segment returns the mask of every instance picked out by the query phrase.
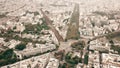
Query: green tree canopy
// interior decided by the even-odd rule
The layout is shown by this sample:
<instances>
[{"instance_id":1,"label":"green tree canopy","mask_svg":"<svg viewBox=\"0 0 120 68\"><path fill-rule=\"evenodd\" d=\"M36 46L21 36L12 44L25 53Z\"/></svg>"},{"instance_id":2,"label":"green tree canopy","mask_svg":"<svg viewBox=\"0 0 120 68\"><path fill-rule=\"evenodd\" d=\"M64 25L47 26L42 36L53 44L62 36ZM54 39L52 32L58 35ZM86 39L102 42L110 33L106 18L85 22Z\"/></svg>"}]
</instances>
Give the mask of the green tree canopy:
<instances>
[{"instance_id":1,"label":"green tree canopy","mask_svg":"<svg viewBox=\"0 0 120 68\"><path fill-rule=\"evenodd\" d=\"M21 44L16 45L15 49L20 50L22 50L26 48L26 44L24 43L19 43Z\"/></svg>"},{"instance_id":2,"label":"green tree canopy","mask_svg":"<svg viewBox=\"0 0 120 68\"><path fill-rule=\"evenodd\" d=\"M9 49L5 51L2 55L4 59L8 59L12 58L13 54L14 54L13 49Z\"/></svg>"}]
</instances>

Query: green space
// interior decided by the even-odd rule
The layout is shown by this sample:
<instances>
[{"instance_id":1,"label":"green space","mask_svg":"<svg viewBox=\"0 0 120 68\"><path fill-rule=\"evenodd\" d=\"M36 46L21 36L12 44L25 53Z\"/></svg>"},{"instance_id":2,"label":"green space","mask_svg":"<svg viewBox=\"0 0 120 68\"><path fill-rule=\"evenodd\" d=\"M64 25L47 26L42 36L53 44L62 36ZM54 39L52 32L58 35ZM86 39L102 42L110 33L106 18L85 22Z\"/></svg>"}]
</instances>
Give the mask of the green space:
<instances>
[{"instance_id":1,"label":"green space","mask_svg":"<svg viewBox=\"0 0 120 68\"><path fill-rule=\"evenodd\" d=\"M103 16L107 16L107 13L100 11L96 11L92 13L95 14Z\"/></svg>"},{"instance_id":2,"label":"green space","mask_svg":"<svg viewBox=\"0 0 120 68\"><path fill-rule=\"evenodd\" d=\"M25 30L21 33L25 33L30 34L28 33L33 34L40 34L41 30L46 29L44 30L48 30L50 28L44 23L40 24L34 24L36 25L29 24L25 25Z\"/></svg>"},{"instance_id":3,"label":"green space","mask_svg":"<svg viewBox=\"0 0 120 68\"><path fill-rule=\"evenodd\" d=\"M74 42L72 45L71 43L71 47L76 49L77 50L83 50L83 49L85 46L85 42L83 41L77 41L79 42Z\"/></svg>"},{"instance_id":4,"label":"green space","mask_svg":"<svg viewBox=\"0 0 120 68\"><path fill-rule=\"evenodd\" d=\"M111 48L113 50L118 52L119 55L120 53L120 46L116 46L112 45Z\"/></svg>"},{"instance_id":5,"label":"green space","mask_svg":"<svg viewBox=\"0 0 120 68\"><path fill-rule=\"evenodd\" d=\"M88 65L86 64L88 64L88 58L89 60L88 55L87 53L84 57L84 64Z\"/></svg>"},{"instance_id":6,"label":"green space","mask_svg":"<svg viewBox=\"0 0 120 68\"><path fill-rule=\"evenodd\" d=\"M8 17L6 15L9 13L7 12L3 13L0 13L0 18Z\"/></svg>"},{"instance_id":7,"label":"green space","mask_svg":"<svg viewBox=\"0 0 120 68\"><path fill-rule=\"evenodd\" d=\"M82 59L77 56L73 57L72 58L72 53L70 53L68 52L65 57L65 61L70 64L75 65L82 62Z\"/></svg>"},{"instance_id":8,"label":"green space","mask_svg":"<svg viewBox=\"0 0 120 68\"><path fill-rule=\"evenodd\" d=\"M30 14L34 14L34 16L40 15L38 11L33 12L29 11L26 11L26 13L22 15L25 16L29 13Z\"/></svg>"},{"instance_id":9,"label":"green space","mask_svg":"<svg viewBox=\"0 0 120 68\"><path fill-rule=\"evenodd\" d=\"M66 63L62 63L64 64L60 64L58 68L75 68L75 65L70 64Z\"/></svg>"},{"instance_id":10,"label":"green space","mask_svg":"<svg viewBox=\"0 0 120 68\"><path fill-rule=\"evenodd\" d=\"M31 42L35 43L39 43L44 44L47 42L45 41L35 41L29 38L22 38L17 35L21 33L19 32L15 32L11 29L8 30L0 34L0 37L6 38L5 39L6 42L10 40L11 39L13 39L21 41L25 43ZM47 30L49 29L47 25L44 23L40 24L42 25L38 24L34 25L29 25L31 24L26 25L26 29L22 32L22 34L26 33L30 34L28 33L35 34L42 34L39 32L42 32L40 31L44 29Z\"/></svg>"},{"instance_id":11,"label":"green space","mask_svg":"<svg viewBox=\"0 0 120 68\"><path fill-rule=\"evenodd\" d=\"M9 49L5 51L0 54L0 66L1 66L14 63L14 62L18 61L16 55L13 51L13 49Z\"/></svg>"},{"instance_id":12,"label":"green space","mask_svg":"<svg viewBox=\"0 0 120 68\"><path fill-rule=\"evenodd\" d=\"M26 43L21 43L17 45L16 44L15 49L20 50L22 50L26 48Z\"/></svg>"},{"instance_id":13,"label":"green space","mask_svg":"<svg viewBox=\"0 0 120 68\"><path fill-rule=\"evenodd\" d=\"M109 39L115 39L120 41L120 31L116 32L109 33L105 36Z\"/></svg>"},{"instance_id":14,"label":"green space","mask_svg":"<svg viewBox=\"0 0 120 68\"><path fill-rule=\"evenodd\" d=\"M100 11L96 11L92 13L95 14L103 16L107 16L108 18L108 20L112 20L116 19L115 16L115 15L119 15L120 13L119 11L116 11L112 12L114 11L110 12L106 12Z\"/></svg>"},{"instance_id":15,"label":"green space","mask_svg":"<svg viewBox=\"0 0 120 68\"><path fill-rule=\"evenodd\" d=\"M21 41L25 43L32 42L32 43L36 43L45 44L47 42L45 41L40 40L42 41L35 41L29 38L22 38L17 35L14 33L9 33L11 34L5 33L4 34L0 34L0 37L2 37L6 39L7 42L9 39L13 39Z\"/></svg>"},{"instance_id":16,"label":"green space","mask_svg":"<svg viewBox=\"0 0 120 68\"><path fill-rule=\"evenodd\" d=\"M119 45L117 46L118 45L115 46L113 41L111 41L113 40L109 41L111 45L111 49L118 52L119 55L120 53L120 46Z\"/></svg>"}]
</instances>

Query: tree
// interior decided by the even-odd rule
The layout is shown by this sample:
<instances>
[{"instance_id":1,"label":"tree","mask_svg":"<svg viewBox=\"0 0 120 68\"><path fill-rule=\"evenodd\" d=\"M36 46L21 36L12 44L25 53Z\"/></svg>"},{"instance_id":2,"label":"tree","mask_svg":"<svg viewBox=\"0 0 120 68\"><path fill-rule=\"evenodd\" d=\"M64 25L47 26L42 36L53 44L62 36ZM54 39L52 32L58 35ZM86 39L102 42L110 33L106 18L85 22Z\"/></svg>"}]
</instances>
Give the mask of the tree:
<instances>
[{"instance_id":1,"label":"tree","mask_svg":"<svg viewBox=\"0 0 120 68\"><path fill-rule=\"evenodd\" d=\"M34 16L40 15L38 14L40 13L36 11L35 13L34 11Z\"/></svg>"},{"instance_id":2,"label":"tree","mask_svg":"<svg viewBox=\"0 0 120 68\"><path fill-rule=\"evenodd\" d=\"M64 63L62 66L62 68L66 68L67 64L68 63Z\"/></svg>"},{"instance_id":3,"label":"tree","mask_svg":"<svg viewBox=\"0 0 120 68\"><path fill-rule=\"evenodd\" d=\"M73 42L75 43L71 44L71 47L76 49L79 50L83 50L84 46L85 46L85 42L84 41L81 41L77 42Z\"/></svg>"},{"instance_id":4,"label":"tree","mask_svg":"<svg viewBox=\"0 0 120 68\"><path fill-rule=\"evenodd\" d=\"M20 50L22 50L26 48L26 44L25 43L21 43L17 45L16 44L15 49Z\"/></svg>"},{"instance_id":5,"label":"tree","mask_svg":"<svg viewBox=\"0 0 120 68\"><path fill-rule=\"evenodd\" d=\"M1 54L0 55L0 66L2 66L6 65L11 64L17 61L17 57L13 50L14 49L8 49Z\"/></svg>"},{"instance_id":6,"label":"tree","mask_svg":"<svg viewBox=\"0 0 120 68\"><path fill-rule=\"evenodd\" d=\"M13 49L9 49L5 51L2 55L4 59L11 59L13 55L14 54Z\"/></svg>"},{"instance_id":7,"label":"tree","mask_svg":"<svg viewBox=\"0 0 120 68\"><path fill-rule=\"evenodd\" d=\"M68 63L69 63L73 65L74 65L79 63L83 60L77 56L73 57L72 58L72 54L68 53L67 53L65 57L65 61Z\"/></svg>"},{"instance_id":8,"label":"tree","mask_svg":"<svg viewBox=\"0 0 120 68\"><path fill-rule=\"evenodd\" d=\"M17 27L15 26L13 27L14 31Z\"/></svg>"},{"instance_id":9,"label":"tree","mask_svg":"<svg viewBox=\"0 0 120 68\"><path fill-rule=\"evenodd\" d=\"M88 64L88 54L86 54L84 59L84 63L87 64Z\"/></svg>"}]
</instances>

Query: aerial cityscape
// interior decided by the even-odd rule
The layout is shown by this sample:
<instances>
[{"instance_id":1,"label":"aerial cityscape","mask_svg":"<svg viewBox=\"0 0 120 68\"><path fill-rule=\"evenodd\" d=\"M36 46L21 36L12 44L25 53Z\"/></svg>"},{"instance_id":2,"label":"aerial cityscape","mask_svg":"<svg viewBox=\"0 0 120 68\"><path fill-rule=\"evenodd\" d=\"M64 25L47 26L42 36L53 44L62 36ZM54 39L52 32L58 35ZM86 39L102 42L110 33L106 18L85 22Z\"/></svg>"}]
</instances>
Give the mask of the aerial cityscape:
<instances>
[{"instance_id":1,"label":"aerial cityscape","mask_svg":"<svg viewBox=\"0 0 120 68\"><path fill-rule=\"evenodd\" d=\"M0 68L120 68L120 0L0 0Z\"/></svg>"}]
</instances>

